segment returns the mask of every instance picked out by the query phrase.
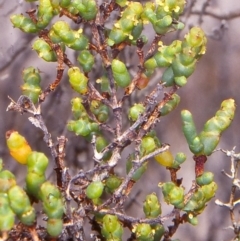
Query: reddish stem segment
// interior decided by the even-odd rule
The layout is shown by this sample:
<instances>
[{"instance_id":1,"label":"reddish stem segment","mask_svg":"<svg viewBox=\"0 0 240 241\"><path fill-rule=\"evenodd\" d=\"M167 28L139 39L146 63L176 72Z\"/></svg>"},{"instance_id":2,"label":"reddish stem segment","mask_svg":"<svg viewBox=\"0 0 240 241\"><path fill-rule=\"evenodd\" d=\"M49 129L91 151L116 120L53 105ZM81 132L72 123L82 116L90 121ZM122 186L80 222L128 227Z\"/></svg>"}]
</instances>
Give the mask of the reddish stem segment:
<instances>
[{"instance_id":1,"label":"reddish stem segment","mask_svg":"<svg viewBox=\"0 0 240 241\"><path fill-rule=\"evenodd\" d=\"M201 155L199 156L194 156L193 158L195 161L196 162L195 167L195 171L196 177L197 177L203 174L204 170L204 165L207 160L207 156L205 155Z\"/></svg>"}]
</instances>

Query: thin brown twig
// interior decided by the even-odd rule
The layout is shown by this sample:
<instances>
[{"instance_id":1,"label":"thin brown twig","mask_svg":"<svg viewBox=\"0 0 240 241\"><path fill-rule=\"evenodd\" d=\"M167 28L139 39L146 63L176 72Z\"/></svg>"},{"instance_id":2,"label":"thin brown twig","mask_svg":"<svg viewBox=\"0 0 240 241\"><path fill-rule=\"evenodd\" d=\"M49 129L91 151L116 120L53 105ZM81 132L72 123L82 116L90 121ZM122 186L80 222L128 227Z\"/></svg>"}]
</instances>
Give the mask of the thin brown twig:
<instances>
[{"instance_id":1,"label":"thin brown twig","mask_svg":"<svg viewBox=\"0 0 240 241\"><path fill-rule=\"evenodd\" d=\"M75 15L70 12L66 9L64 8L60 8L60 13L59 15L60 17L64 15L65 16L69 18L75 22L76 24L80 24L81 23L83 19L78 15Z\"/></svg>"},{"instance_id":2,"label":"thin brown twig","mask_svg":"<svg viewBox=\"0 0 240 241\"><path fill-rule=\"evenodd\" d=\"M48 86L41 94L39 97L39 102L41 103L44 101L48 94L49 94L57 88L62 78L64 69L64 59L66 59L60 45L58 44L54 44L48 36L48 30L43 30L39 33L39 37L41 38L49 44L49 45L56 54L58 63L57 71L57 75L55 81Z\"/></svg>"}]
</instances>

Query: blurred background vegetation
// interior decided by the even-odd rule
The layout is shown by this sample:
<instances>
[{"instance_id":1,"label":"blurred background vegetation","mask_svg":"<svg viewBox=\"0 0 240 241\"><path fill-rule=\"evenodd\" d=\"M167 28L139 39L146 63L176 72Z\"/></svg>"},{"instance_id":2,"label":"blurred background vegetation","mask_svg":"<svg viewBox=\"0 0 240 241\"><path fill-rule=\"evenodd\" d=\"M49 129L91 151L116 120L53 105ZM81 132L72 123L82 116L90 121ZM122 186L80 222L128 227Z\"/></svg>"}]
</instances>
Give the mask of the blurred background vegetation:
<instances>
[{"instance_id":1,"label":"blurred background vegetation","mask_svg":"<svg viewBox=\"0 0 240 241\"><path fill-rule=\"evenodd\" d=\"M178 92L181 98L181 102L176 110L161 120L157 126L156 130L161 141L170 144L173 155L182 150L189 157L179 172L179 177L183 177L183 184L188 190L194 177L194 163L181 129L180 111L185 108L191 111L197 124L197 128L201 129L206 120L213 116L224 99L231 98L235 99L237 106L236 116L231 126L223 135L219 147L230 150L236 145L236 151L240 153L240 130L239 126L240 118L240 97L239 93L240 69L239 63L240 53L240 30L239 26L240 18L240 2L235 0L189 0L184 14L181 19L186 25L184 31L171 33L161 39L166 44L177 38L182 39L186 31L192 26L197 25L202 27L208 37L207 51L197 65L195 73L190 77L187 85ZM9 102L8 95L16 101L21 94L20 87L23 83L21 75L22 70L29 66L37 67L41 72L43 89L54 80L56 72L56 63L47 63L38 58L37 54L31 49L31 44L35 36L30 34L24 34L19 30L12 27L9 16L14 13L23 13L35 5L26 3L22 0L8 1L0 0L0 111L1 115L0 122L0 156L4 159L5 167L14 172L20 182L24 180L25 169L16 164L9 154L5 142L5 131L15 129L24 135L34 149L46 153L50 158L50 152L43 141L43 134L28 121L28 116L6 111ZM74 96L69 86L65 75L60 86L43 105L42 113L48 128L54 140L61 135L66 135L68 139L66 160L69 167L73 167L76 172L78 168L87 169L92 165L91 158L91 151L88 142L66 130L66 123L71 117L70 99ZM213 200L200 217L198 226L194 227L189 224L181 225L175 237L184 241L231 240L234 231L225 228L231 225L228 211L215 205ZM134 189L131 201L126 208L126 212L137 217L141 212L141 205L146 195L154 191L161 196L157 183L161 181L169 180L169 175L163 167L159 167L153 160L149 165L149 168L138 185ZM216 152L208 159L205 169L214 172L219 188L215 197L225 202L229 199L231 185L229 180L221 174L222 168L229 172L231 162L223 154ZM123 54L129 67L133 67L132 75L137 70L136 53L129 48ZM130 102L141 101L141 97L145 95L145 91L136 93ZM159 71L152 81L152 85L161 79L161 71ZM123 163L126 157L131 152L130 148L123 152ZM76 59L76 53L69 51L70 60ZM153 36L151 31L146 30L150 43ZM125 165L118 167L119 172L125 172ZM53 169L49 168L47 175L51 176ZM101 76L96 67L94 75ZM163 214L168 212L169 208L165 207ZM77 24L72 24L72 28L77 28Z\"/></svg>"}]
</instances>

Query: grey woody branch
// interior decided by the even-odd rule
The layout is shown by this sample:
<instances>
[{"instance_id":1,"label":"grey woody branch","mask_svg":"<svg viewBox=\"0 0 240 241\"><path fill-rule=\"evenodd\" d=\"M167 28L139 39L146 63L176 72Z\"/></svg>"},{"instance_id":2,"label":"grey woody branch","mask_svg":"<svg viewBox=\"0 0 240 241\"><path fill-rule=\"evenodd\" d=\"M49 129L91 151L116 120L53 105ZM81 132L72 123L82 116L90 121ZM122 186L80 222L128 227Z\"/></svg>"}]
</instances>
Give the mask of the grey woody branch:
<instances>
[{"instance_id":1,"label":"grey woody branch","mask_svg":"<svg viewBox=\"0 0 240 241\"><path fill-rule=\"evenodd\" d=\"M194 15L205 15L210 16L217 19L221 20L225 19L223 20L232 20L236 18L239 18L240 16L240 8L239 10L227 12L222 12L215 10L205 10L203 13L202 10L195 10L191 11L191 14Z\"/></svg>"}]
</instances>

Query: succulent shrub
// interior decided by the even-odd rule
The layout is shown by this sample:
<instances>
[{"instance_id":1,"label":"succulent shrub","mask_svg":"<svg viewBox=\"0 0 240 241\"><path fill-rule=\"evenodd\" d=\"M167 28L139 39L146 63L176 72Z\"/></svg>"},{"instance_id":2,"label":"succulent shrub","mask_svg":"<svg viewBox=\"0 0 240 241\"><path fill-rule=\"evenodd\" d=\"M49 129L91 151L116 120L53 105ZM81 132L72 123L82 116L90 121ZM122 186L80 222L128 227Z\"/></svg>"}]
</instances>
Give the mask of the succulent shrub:
<instances>
[{"instance_id":1,"label":"succulent shrub","mask_svg":"<svg viewBox=\"0 0 240 241\"><path fill-rule=\"evenodd\" d=\"M215 195L217 188L213 173L203 170L208 157L212 155L219 142L222 132L228 128L232 121L235 111L235 101L231 98L223 101L220 108L213 117L207 120L201 132L197 133L193 117L189 110L181 110L182 129L195 163L195 178L190 189L186 190L177 172L188 158L180 149L177 154L172 153L170 146L155 133L154 128L161 118L168 118L169 113L175 110L181 100L177 92L188 83L188 78L193 74L198 62L205 53L207 40L204 32L199 26L193 26L184 36L174 40L168 45L164 36L184 28L181 17L186 4L184 0L134 1L120 0L99 2L94 0L25 0L32 3L33 8L25 13L13 14L10 19L14 27L24 32L35 36L32 49L44 63L54 62L56 66L55 78L48 86L41 77L41 71L35 66L26 66L22 72L23 84L20 89L22 93L17 101L11 100L7 110L30 114L29 121L43 132L43 140L50 149L52 157L35 150L17 130L6 131L6 140L10 155L20 164L26 165L25 187L19 186L13 173L4 169L1 160L0 181L0 230L5 238L14 239L21 233L23 239L30 236L35 240L42 238L54 240L86 240L86 233L91 224L92 240L106 240L110 241L125 240L124 236L127 228L131 234L130 240L171 240L181 224L188 223L196 225L198 216L203 212L207 204ZM88 141L92 149L92 158L88 161L93 164L89 170L79 169L76 175L72 175L70 163L65 154L66 136L61 136L55 141L46 125L42 111L45 102L63 81L65 71L68 87L76 95L69 104L72 115L66 126L79 140L83 138ZM149 162L154 160L169 173L169 180L156 184L161 190L162 196L146 191L146 198L142 202L142 207L145 217L132 217L125 212L124 207L135 185L148 170ZM47 179L46 173L49 161L55 163L56 182ZM138 60L137 63L130 63L121 55L127 48L132 50ZM44 214L45 226L41 226L36 214L36 202L40 205ZM141 102L127 105L135 93L141 94ZM133 147L125 161L122 153L131 143ZM172 211L166 214L162 207L163 202L172 207ZM152 81L155 72L163 71L156 84ZM155 33L152 41L145 30L149 28ZM127 174L117 173L117 167L126 168ZM76 59L67 55L69 49L76 53ZM166 219L172 220L172 225L168 227L163 224ZM14 221L15 217L21 223L21 227ZM60 107L56 112L62 111Z\"/></svg>"}]
</instances>

